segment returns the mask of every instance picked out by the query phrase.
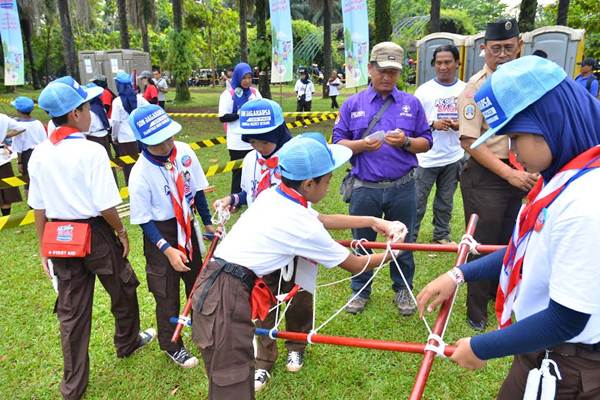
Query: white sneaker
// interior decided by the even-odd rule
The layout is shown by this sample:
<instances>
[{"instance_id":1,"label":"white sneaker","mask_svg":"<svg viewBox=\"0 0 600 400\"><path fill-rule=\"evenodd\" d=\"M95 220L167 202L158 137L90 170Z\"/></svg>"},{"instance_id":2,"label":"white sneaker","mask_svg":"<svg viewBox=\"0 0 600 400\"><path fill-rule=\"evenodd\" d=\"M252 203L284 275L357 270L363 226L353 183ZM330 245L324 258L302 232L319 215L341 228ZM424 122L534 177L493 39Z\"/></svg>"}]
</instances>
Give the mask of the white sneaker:
<instances>
[{"instance_id":1,"label":"white sneaker","mask_svg":"<svg viewBox=\"0 0 600 400\"><path fill-rule=\"evenodd\" d=\"M192 368L198 366L198 359L190 354L188 352L185 347L181 347L179 350L171 352L169 351L164 351L170 357L173 362L183 368Z\"/></svg>"},{"instance_id":2,"label":"white sneaker","mask_svg":"<svg viewBox=\"0 0 600 400\"><path fill-rule=\"evenodd\" d=\"M288 354L286 367L289 372L296 372L300 370L302 368L303 364L303 352L291 351Z\"/></svg>"},{"instance_id":3,"label":"white sneaker","mask_svg":"<svg viewBox=\"0 0 600 400\"><path fill-rule=\"evenodd\" d=\"M257 392L263 389L270 379L270 375L268 371L264 369L256 369L255 372L254 384L255 392Z\"/></svg>"}]
</instances>

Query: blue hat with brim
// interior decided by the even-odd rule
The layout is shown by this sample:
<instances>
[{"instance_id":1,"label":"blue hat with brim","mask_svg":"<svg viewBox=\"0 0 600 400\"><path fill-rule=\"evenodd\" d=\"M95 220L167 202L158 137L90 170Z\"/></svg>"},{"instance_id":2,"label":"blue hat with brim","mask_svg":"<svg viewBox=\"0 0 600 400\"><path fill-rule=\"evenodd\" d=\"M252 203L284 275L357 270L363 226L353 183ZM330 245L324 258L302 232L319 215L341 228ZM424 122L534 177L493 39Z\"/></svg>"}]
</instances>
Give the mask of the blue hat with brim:
<instances>
[{"instance_id":1,"label":"blue hat with brim","mask_svg":"<svg viewBox=\"0 0 600 400\"><path fill-rule=\"evenodd\" d=\"M309 132L295 137L283 145L278 154L279 158L279 165L282 176L288 179L299 181L314 178L320 177L329 173L346 163L352 157L352 152L348 147L335 144L328 145L325 138L322 134L315 132Z\"/></svg>"},{"instance_id":2,"label":"blue hat with brim","mask_svg":"<svg viewBox=\"0 0 600 400\"><path fill-rule=\"evenodd\" d=\"M503 129L516 115L535 102L567 78L567 74L560 66L549 60L535 56L525 56L499 66L497 70L484 83L474 96L478 106L487 122L489 129L476 140L470 147L474 149L494 135L503 133Z\"/></svg>"},{"instance_id":3,"label":"blue hat with brim","mask_svg":"<svg viewBox=\"0 0 600 400\"><path fill-rule=\"evenodd\" d=\"M30 113L34 108L34 102L31 98L23 96L20 96L16 98L10 103L17 111L24 113Z\"/></svg>"},{"instance_id":4,"label":"blue hat with brim","mask_svg":"<svg viewBox=\"0 0 600 400\"><path fill-rule=\"evenodd\" d=\"M240 107L239 112L239 127L232 130L232 133L245 135L260 134L272 131L279 126L285 123L281 106L274 101L267 99L255 99L247 102Z\"/></svg>"},{"instance_id":5,"label":"blue hat with brim","mask_svg":"<svg viewBox=\"0 0 600 400\"><path fill-rule=\"evenodd\" d=\"M102 94L103 90L101 87L89 88L82 86L70 76L64 76L49 83L42 91L38 99L38 105L52 117L57 117L65 115L72 111L84 103Z\"/></svg>"},{"instance_id":6,"label":"blue hat with brim","mask_svg":"<svg viewBox=\"0 0 600 400\"><path fill-rule=\"evenodd\" d=\"M115 77L115 81L119 83L128 84L132 84L132 80L131 76L127 73L123 71L119 71Z\"/></svg>"},{"instance_id":7,"label":"blue hat with brim","mask_svg":"<svg viewBox=\"0 0 600 400\"><path fill-rule=\"evenodd\" d=\"M161 143L178 133L182 128L180 124L171 119L165 111L159 105L146 105L133 110L128 118L128 122L134 133L136 139L147 145L156 145Z\"/></svg>"}]
</instances>

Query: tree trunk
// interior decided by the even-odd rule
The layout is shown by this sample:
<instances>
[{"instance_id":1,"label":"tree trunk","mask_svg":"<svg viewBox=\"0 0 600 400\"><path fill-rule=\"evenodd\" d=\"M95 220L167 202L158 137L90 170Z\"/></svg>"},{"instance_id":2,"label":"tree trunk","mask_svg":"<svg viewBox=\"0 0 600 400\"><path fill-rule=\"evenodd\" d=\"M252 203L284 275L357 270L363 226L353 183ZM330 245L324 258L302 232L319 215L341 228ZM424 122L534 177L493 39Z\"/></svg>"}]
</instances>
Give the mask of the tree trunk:
<instances>
[{"instance_id":1,"label":"tree trunk","mask_svg":"<svg viewBox=\"0 0 600 400\"><path fill-rule=\"evenodd\" d=\"M440 18L441 0L431 0L430 19L428 28L429 33L438 32L440 31Z\"/></svg>"},{"instance_id":2,"label":"tree trunk","mask_svg":"<svg viewBox=\"0 0 600 400\"><path fill-rule=\"evenodd\" d=\"M519 29L521 33L527 32L533 30L535 27L535 19L537 8L537 0L522 0L520 7L519 22L518 20Z\"/></svg>"},{"instance_id":3,"label":"tree trunk","mask_svg":"<svg viewBox=\"0 0 600 400\"><path fill-rule=\"evenodd\" d=\"M375 0L375 44L391 40L392 29L391 22L391 9L390 11L391 4L390 0Z\"/></svg>"},{"instance_id":4,"label":"tree trunk","mask_svg":"<svg viewBox=\"0 0 600 400\"><path fill-rule=\"evenodd\" d=\"M32 78L33 88L37 90L41 88L40 84L38 71L35 67L34 57L32 48L31 39L32 27L30 17L20 12L21 20L21 27L25 44L26 45L27 57L30 68L31 78Z\"/></svg>"},{"instance_id":5,"label":"tree trunk","mask_svg":"<svg viewBox=\"0 0 600 400\"><path fill-rule=\"evenodd\" d=\"M266 45L267 44L266 25L266 18L268 7L268 2L265 0L256 0L256 18L257 40ZM260 70L259 81L259 90L263 98L271 99L270 83L269 80L268 71L270 68L270 55L263 57L259 57L258 66Z\"/></svg>"},{"instance_id":6,"label":"tree trunk","mask_svg":"<svg viewBox=\"0 0 600 400\"><path fill-rule=\"evenodd\" d=\"M247 0L238 0L239 4L239 17L240 39L240 61L248 63L248 53L247 30Z\"/></svg>"},{"instance_id":7,"label":"tree trunk","mask_svg":"<svg viewBox=\"0 0 600 400\"><path fill-rule=\"evenodd\" d=\"M70 18L68 0L58 0L57 2L61 25L63 40L63 53L67 74L79 81L79 77L77 65L77 59L75 51L75 47Z\"/></svg>"},{"instance_id":8,"label":"tree trunk","mask_svg":"<svg viewBox=\"0 0 600 400\"><path fill-rule=\"evenodd\" d=\"M150 53L150 48L148 34L148 29L145 10L142 13L140 21L140 29L142 41L143 50L146 52Z\"/></svg>"},{"instance_id":9,"label":"tree trunk","mask_svg":"<svg viewBox=\"0 0 600 400\"><path fill-rule=\"evenodd\" d=\"M187 82L188 76L174 76L176 84L176 101L188 101L191 97L189 89ZM173 18L174 28L177 35L180 35L182 32L182 23L183 9L182 0L172 0Z\"/></svg>"},{"instance_id":10,"label":"tree trunk","mask_svg":"<svg viewBox=\"0 0 600 400\"><path fill-rule=\"evenodd\" d=\"M325 0L323 3L323 27L324 33L323 56L323 74L322 91L324 100L328 95L328 89L327 82L331 73L332 65L332 49L331 36L332 14L331 10L332 4L332 0Z\"/></svg>"},{"instance_id":11,"label":"tree trunk","mask_svg":"<svg viewBox=\"0 0 600 400\"><path fill-rule=\"evenodd\" d=\"M182 0L172 0L172 7L174 23L174 27L175 31L180 32L182 29L182 17L183 13L182 8Z\"/></svg>"},{"instance_id":12,"label":"tree trunk","mask_svg":"<svg viewBox=\"0 0 600 400\"><path fill-rule=\"evenodd\" d=\"M558 4L558 8L556 24L559 25L567 26L568 22L568 12L570 1L571 0L559 0Z\"/></svg>"},{"instance_id":13,"label":"tree trunk","mask_svg":"<svg viewBox=\"0 0 600 400\"><path fill-rule=\"evenodd\" d=\"M126 0L117 0L118 11L119 25L120 36L121 46L122 49L130 49L130 40L128 30L127 17L126 4Z\"/></svg>"}]
</instances>

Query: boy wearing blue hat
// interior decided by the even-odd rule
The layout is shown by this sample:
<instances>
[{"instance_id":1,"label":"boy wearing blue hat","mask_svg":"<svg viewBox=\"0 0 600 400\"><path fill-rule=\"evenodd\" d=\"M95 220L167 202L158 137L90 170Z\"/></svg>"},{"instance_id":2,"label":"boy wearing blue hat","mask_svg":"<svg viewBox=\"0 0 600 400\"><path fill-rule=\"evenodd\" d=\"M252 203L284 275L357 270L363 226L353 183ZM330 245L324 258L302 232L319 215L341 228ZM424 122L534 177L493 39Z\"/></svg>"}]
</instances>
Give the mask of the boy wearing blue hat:
<instances>
[{"instance_id":1,"label":"boy wearing blue hat","mask_svg":"<svg viewBox=\"0 0 600 400\"><path fill-rule=\"evenodd\" d=\"M23 125L4 114L0 114L0 178L15 176L11 164L12 157L11 153L4 143L5 139L14 137L23 133L26 129ZM18 188L9 188L5 189L0 189L0 208L2 215L9 215L11 210L11 204L22 200L21 195Z\"/></svg>"},{"instance_id":2,"label":"boy wearing blue hat","mask_svg":"<svg viewBox=\"0 0 600 400\"><path fill-rule=\"evenodd\" d=\"M317 133L300 135L286 143L279 153L279 165L281 172L281 184L264 191L241 217L215 251L214 260L201 272L198 289L193 296L192 338L201 350L209 381L208 399L254 399L254 358L252 340L254 333L253 319L266 318L273 296L262 277L287 266L297 255L330 268L337 265L355 274L366 266L371 269L383 262L386 255L356 256L332 239L326 229L370 228L391 238L398 223L371 217L332 215L321 215L307 205L322 200L327 193L333 170L344 164L351 157L351 150L339 145L327 145L325 138ZM400 224L404 236L407 230Z\"/></svg>"},{"instance_id":3,"label":"boy wearing blue hat","mask_svg":"<svg viewBox=\"0 0 600 400\"><path fill-rule=\"evenodd\" d=\"M537 399L540 391L542 399L600 399L600 263L597 249L600 224L597 202L600 195L600 128L596 122L600 117L600 104L593 97L585 95L585 88L566 76L564 70L551 61L535 56L526 56L503 65L483 85L474 97L490 128L471 146L476 147L495 135L507 135L518 159L529 172L541 174L541 178L527 197L528 202L521 207L507 248L453 269L427 285L417 297L421 316L426 306L430 310L452 296L458 284L464 282L499 280L496 305L499 330L460 340L451 359L467 369L483 368L487 359L515 355L512 366L498 394L498 399Z\"/></svg>"},{"instance_id":4,"label":"boy wearing blue hat","mask_svg":"<svg viewBox=\"0 0 600 400\"><path fill-rule=\"evenodd\" d=\"M129 247L127 232L115 208L121 201L118 189L112 176L109 161L105 151L96 143L85 140L84 134L90 127L89 100L101 94L102 88L84 88L67 75L52 82L40 93L39 105L51 116L56 128L50 137L35 148L29 162L30 180L29 205L34 209L36 230L40 240L42 267L50 278L48 255L57 253L48 252L47 248L55 248L62 243L78 244L83 250L74 257L50 258L58 281L58 297L55 309L59 320L64 364L64 371L60 389L64 399L78 399L82 397L88 384L89 372L88 348L91 328L91 318L95 280L97 276L111 298L111 310L115 318L115 330L114 341L118 357L127 357L150 342L154 336L153 328L140 333L139 311L136 290L139 282L127 258ZM58 254L67 252L59 247Z\"/></svg>"},{"instance_id":5,"label":"boy wearing blue hat","mask_svg":"<svg viewBox=\"0 0 600 400\"><path fill-rule=\"evenodd\" d=\"M144 233L144 250L148 287L156 302L156 315L160 348L178 365L184 368L191 368L197 366L198 360L189 354L180 338L178 344L171 341L175 327L169 319L179 315L180 305L180 280L184 281L186 297L189 295L202 264L201 254L198 240L202 240L195 231L194 208L198 211L207 230L214 233L204 190L209 186L198 159L192 149L185 143L174 141L174 137L181 129L181 125L171 119L159 105L149 105L136 108L129 117L129 124L136 138L142 145L142 156L138 158L131 172L129 189L130 197L131 223L140 225Z\"/></svg>"}]
</instances>

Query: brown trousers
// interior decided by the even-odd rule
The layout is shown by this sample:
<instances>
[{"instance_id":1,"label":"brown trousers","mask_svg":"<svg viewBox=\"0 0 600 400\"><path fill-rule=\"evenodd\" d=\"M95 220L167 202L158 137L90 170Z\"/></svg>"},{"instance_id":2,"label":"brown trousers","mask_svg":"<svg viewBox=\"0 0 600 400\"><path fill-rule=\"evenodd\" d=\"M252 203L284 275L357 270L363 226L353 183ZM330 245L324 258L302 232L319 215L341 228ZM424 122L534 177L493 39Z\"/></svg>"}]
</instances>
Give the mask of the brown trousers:
<instances>
[{"instance_id":1,"label":"brown trousers","mask_svg":"<svg viewBox=\"0 0 600 400\"><path fill-rule=\"evenodd\" d=\"M209 390L207 398L211 400L251 400L255 399L254 390L254 351L253 347L254 325L251 320L250 293L247 287L238 279L223 272L219 275L210 289L202 307L198 309L198 298L203 291L208 277L220 266L216 262L210 262L200 274L200 284L193 297L192 339L199 348L204 361L209 383Z\"/></svg>"},{"instance_id":2,"label":"brown trousers","mask_svg":"<svg viewBox=\"0 0 600 400\"><path fill-rule=\"evenodd\" d=\"M152 243L144 236L144 254L146 258L146 274L149 291L153 294L156 304L156 316L160 349L164 351L177 351L183 346L183 342L180 338L178 343L172 343L171 339L176 326L170 322L170 317L177 317L180 312L180 280L184 281L186 299L190 293L201 266L202 260L195 232L192 229L193 258L187 265L191 270L183 273L174 270L165 255ZM175 218L165 221L155 222L158 229L166 241L173 247L177 248L177 224Z\"/></svg>"},{"instance_id":3,"label":"brown trousers","mask_svg":"<svg viewBox=\"0 0 600 400\"><path fill-rule=\"evenodd\" d=\"M523 198L526 194L478 163L471 157L467 162L460 178L460 185L463 198L465 219L466 223L472 213L478 214L479 219L474 237L481 244L506 245L510 238ZM471 282L467 284L467 317L476 322L487 322L488 317L487 306L490 299L495 299L498 281L491 281Z\"/></svg>"},{"instance_id":4,"label":"brown trousers","mask_svg":"<svg viewBox=\"0 0 600 400\"><path fill-rule=\"evenodd\" d=\"M309 292L301 291L294 296L288 309L285 316L286 331L309 333L312 327L313 297ZM278 350L276 341L266 336L257 336L257 344L256 369L262 369L271 370L278 356ZM277 295L281 269L271 274L264 276L263 278L273 293ZM256 326L260 328L270 329L274 326L276 314L274 309L264 321L257 321ZM286 340L284 345L288 351L294 351L303 352L306 347L306 342L297 342ZM281 293L285 293L290 291L294 285L294 276L290 282L282 281ZM283 312L283 307L279 312Z\"/></svg>"},{"instance_id":5,"label":"brown trousers","mask_svg":"<svg viewBox=\"0 0 600 400\"><path fill-rule=\"evenodd\" d=\"M137 142L126 142L124 143L118 143L118 156L124 156L128 155L135 159L137 159L140 150ZM134 164L128 164L123 167L123 171L126 183L128 186L129 176Z\"/></svg>"},{"instance_id":6,"label":"brown trousers","mask_svg":"<svg viewBox=\"0 0 600 400\"><path fill-rule=\"evenodd\" d=\"M560 349L565 345L558 347L550 353L550 358L557 363L562 379L557 381L556 390L556 400L595 400L600 399L600 352L590 352L579 349L575 350L571 344L565 352ZM534 368L539 368L542 360L545 356L545 351L539 351L515 356L510 370L498 394L497 400L505 400L522 399L524 394L529 371Z\"/></svg>"},{"instance_id":7,"label":"brown trousers","mask_svg":"<svg viewBox=\"0 0 600 400\"><path fill-rule=\"evenodd\" d=\"M58 297L56 305L56 312L59 320L64 364L63 377L60 388L63 398L68 399L80 399L85 391L89 377L89 362L88 349L90 337L93 298L96 275L111 298L111 311L115 319L115 329L114 342L118 358L129 355L136 347L140 330L139 311L136 289L139 282L129 262L121 257L123 249L109 225L101 218L95 218L91 220L92 232L91 254L84 258L52 258L55 273L58 278Z\"/></svg>"}]
</instances>

